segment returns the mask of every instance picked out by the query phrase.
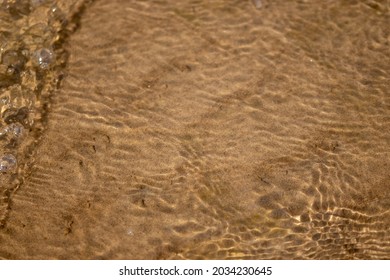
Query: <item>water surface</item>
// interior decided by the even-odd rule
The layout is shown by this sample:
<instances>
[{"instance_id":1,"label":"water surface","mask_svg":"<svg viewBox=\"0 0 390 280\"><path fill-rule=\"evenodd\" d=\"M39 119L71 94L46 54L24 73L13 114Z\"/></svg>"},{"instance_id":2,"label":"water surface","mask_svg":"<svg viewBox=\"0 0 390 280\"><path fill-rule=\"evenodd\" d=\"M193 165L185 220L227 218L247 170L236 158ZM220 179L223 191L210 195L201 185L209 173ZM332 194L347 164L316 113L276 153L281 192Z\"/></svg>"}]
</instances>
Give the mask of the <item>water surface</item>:
<instances>
[{"instance_id":1,"label":"water surface","mask_svg":"<svg viewBox=\"0 0 390 280\"><path fill-rule=\"evenodd\" d=\"M40 17L53 31L47 45L21 44L35 56L24 55L23 71L30 71L38 77L32 86L34 105L12 105L16 108L24 107L35 113L29 123L18 117L8 124L21 124L27 133L19 144L2 152L15 155L17 166L1 174L3 199L1 203L0 257L7 259L340 259L386 259L390 258L389 211L390 96L389 91L389 1L297 1L268 0L258 8L250 1L149 1L97 1L90 3L75 1L60 8L62 17L51 20L52 2L47 1L39 6L45 16ZM19 43L27 38L25 31L32 24L34 11L13 19L9 9L3 10L14 29L6 39ZM37 63L35 49L52 50L56 58L44 69ZM2 86L2 96L13 87L27 88L23 79L18 77Z\"/></svg>"}]
</instances>

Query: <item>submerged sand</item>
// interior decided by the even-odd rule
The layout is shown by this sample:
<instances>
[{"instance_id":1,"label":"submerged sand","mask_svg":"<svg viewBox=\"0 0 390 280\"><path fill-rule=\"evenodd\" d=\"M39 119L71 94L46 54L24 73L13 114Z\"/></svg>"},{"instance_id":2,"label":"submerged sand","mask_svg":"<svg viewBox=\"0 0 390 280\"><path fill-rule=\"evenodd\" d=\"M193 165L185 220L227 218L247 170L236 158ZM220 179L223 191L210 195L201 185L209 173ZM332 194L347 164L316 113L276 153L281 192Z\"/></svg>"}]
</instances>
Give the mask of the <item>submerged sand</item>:
<instances>
[{"instance_id":1,"label":"submerged sand","mask_svg":"<svg viewBox=\"0 0 390 280\"><path fill-rule=\"evenodd\" d=\"M389 31L389 8L386 1L297 1L269 0L259 10L249 1L133 1L96 1L83 12L78 30L67 39L64 47L70 54L63 81L50 102L46 128L36 149L33 165L12 197L6 222L0 230L0 258L9 259L390 259L390 193L389 156L390 152Z\"/></svg>"}]
</instances>

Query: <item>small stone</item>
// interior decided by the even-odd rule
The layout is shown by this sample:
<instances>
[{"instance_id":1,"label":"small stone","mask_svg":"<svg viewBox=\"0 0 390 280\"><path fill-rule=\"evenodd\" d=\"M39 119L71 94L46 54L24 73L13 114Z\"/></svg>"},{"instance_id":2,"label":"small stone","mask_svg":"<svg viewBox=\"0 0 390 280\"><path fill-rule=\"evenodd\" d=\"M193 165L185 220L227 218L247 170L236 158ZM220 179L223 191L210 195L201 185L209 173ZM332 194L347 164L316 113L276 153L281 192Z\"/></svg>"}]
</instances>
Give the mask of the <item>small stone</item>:
<instances>
[{"instance_id":1,"label":"small stone","mask_svg":"<svg viewBox=\"0 0 390 280\"><path fill-rule=\"evenodd\" d=\"M11 154L6 154L0 158L0 172L6 172L11 170L15 168L17 164L17 161L15 157Z\"/></svg>"},{"instance_id":2,"label":"small stone","mask_svg":"<svg viewBox=\"0 0 390 280\"><path fill-rule=\"evenodd\" d=\"M49 49L45 48L44 48L37 50L34 54L34 60L35 62L40 68L45 70L49 68L54 63L55 57L54 53Z\"/></svg>"}]
</instances>

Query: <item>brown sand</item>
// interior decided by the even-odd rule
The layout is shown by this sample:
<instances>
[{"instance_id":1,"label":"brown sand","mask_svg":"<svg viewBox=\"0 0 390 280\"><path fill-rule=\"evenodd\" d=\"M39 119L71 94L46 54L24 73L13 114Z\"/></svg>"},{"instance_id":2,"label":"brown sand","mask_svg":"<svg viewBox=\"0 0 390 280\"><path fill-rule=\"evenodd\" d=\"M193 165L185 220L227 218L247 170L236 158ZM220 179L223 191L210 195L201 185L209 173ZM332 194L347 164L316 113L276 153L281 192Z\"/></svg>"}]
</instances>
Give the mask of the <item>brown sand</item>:
<instances>
[{"instance_id":1,"label":"brown sand","mask_svg":"<svg viewBox=\"0 0 390 280\"><path fill-rule=\"evenodd\" d=\"M96 1L83 14L79 30L70 37L67 48L71 55L67 67L67 75L54 98L48 118L48 127L36 152L35 164L14 196L6 224L0 231L0 258L12 259L327 259L390 259L389 130L390 97L389 88L389 7L386 1L298 1L270 0L259 10L249 1L134 1Z\"/></svg>"}]
</instances>

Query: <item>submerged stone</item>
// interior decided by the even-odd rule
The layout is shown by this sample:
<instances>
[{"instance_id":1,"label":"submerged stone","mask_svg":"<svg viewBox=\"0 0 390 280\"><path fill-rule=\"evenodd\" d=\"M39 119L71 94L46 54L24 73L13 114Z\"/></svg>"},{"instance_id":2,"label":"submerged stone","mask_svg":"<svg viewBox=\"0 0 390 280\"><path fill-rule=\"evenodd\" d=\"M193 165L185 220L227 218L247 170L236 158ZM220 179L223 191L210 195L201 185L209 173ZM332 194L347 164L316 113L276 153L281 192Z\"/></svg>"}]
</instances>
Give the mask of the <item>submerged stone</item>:
<instances>
[{"instance_id":1,"label":"submerged stone","mask_svg":"<svg viewBox=\"0 0 390 280\"><path fill-rule=\"evenodd\" d=\"M6 172L11 170L15 168L17 164L17 161L15 157L11 154L6 154L0 158L0 172Z\"/></svg>"}]
</instances>

